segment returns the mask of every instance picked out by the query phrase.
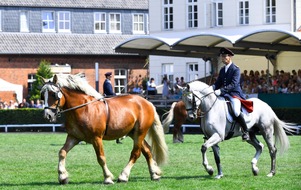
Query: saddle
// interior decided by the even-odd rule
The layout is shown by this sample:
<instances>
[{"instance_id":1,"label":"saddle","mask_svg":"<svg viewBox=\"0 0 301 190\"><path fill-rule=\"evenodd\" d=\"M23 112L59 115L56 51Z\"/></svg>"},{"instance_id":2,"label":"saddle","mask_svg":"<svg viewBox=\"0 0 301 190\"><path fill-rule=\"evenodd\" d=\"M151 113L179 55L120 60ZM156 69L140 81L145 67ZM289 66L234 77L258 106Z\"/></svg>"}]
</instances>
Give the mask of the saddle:
<instances>
[{"instance_id":1,"label":"saddle","mask_svg":"<svg viewBox=\"0 0 301 190\"><path fill-rule=\"evenodd\" d=\"M224 96L226 104L228 109L227 120L231 123L231 127L229 132L225 138L225 140L227 140L231 138L233 136L235 127L236 126L236 122L234 112L229 98ZM241 111L244 113L252 113L253 111L253 101L245 100L238 97L234 97L241 101Z\"/></svg>"}]
</instances>

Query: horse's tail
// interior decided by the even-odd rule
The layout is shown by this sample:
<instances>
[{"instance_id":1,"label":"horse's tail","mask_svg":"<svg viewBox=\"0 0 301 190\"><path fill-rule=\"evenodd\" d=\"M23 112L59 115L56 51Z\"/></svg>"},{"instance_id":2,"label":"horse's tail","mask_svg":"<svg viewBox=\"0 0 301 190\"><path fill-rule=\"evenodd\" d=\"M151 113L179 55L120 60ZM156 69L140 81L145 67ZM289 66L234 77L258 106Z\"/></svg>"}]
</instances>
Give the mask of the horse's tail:
<instances>
[{"instance_id":1,"label":"horse's tail","mask_svg":"<svg viewBox=\"0 0 301 190\"><path fill-rule=\"evenodd\" d=\"M282 154L286 152L289 148L290 147L290 143L287 134L286 136L286 131L289 133L293 133L296 128L297 127L292 126L291 127L289 123L286 123L280 120L275 113L274 128L275 142L280 145L279 153Z\"/></svg>"},{"instance_id":2,"label":"horse's tail","mask_svg":"<svg viewBox=\"0 0 301 190\"><path fill-rule=\"evenodd\" d=\"M167 114L166 118L162 121L163 128L165 133L168 133L169 131L169 127L174 117L174 108L177 103L178 102L173 102L175 103L172 103L170 110L163 115L164 117Z\"/></svg>"},{"instance_id":3,"label":"horse's tail","mask_svg":"<svg viewBox=\"0 0 301 190\"><path fill-rule=\"evenodd\" d=\"M165 136L158 112L157 114L156 109L154 106L155 117L154 118L154 122L151 128L149 129L148 134L148 139L150 144L152 148L152 152L154 157L154 160L156 160L157 164L160 165L167 163L168 159L168 149L167 145L165 141Z\"/></svg>"}]
</instances>

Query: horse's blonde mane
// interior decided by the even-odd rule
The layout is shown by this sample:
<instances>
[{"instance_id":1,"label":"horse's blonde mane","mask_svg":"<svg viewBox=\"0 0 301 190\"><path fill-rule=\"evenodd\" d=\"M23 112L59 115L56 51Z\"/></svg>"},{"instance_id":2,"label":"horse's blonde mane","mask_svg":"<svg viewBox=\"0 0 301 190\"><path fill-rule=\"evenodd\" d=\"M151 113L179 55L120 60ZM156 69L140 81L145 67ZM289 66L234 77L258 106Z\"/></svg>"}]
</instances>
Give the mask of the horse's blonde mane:
<instances>
[{"instance_id":1,"label":"horse's blonde mane","mask_svg":"<svg viewBox=\"0 0 301 190\"><path fill-rule=\"evenodd\" d=\"M58 80L57 79L57 84L61 87L67 87L67 88L81 91L88 95L92 96L98 99L104 98L104 96L99 93L90 85L86 79L83 74L79 73L80 74L72 75L68 75L58 74L56 75Z\"/></svg>"}]
</instances>

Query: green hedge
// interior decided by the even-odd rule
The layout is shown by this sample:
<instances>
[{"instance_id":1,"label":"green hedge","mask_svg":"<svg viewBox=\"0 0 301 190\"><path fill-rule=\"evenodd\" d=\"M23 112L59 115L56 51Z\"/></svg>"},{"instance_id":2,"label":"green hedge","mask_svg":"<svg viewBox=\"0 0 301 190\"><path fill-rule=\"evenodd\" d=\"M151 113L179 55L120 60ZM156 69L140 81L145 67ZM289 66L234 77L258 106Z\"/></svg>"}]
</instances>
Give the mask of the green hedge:
<instances>
[{"instance_id":1,"label":"green hedge","mask_svg":"<svg viewBox=\"0 0 301 190\"><path fill-rule=\"evenodd\" d=\"M43 118L43 109L24 108L26 109L3 110L0 110L0 125L11 124L46 124L50 122ZM272 110L274 110L276 114L281 120L294 123L301 124L301 108L292 109L291 107L290 109L284 108L276 108ZM158 112L161 117L168 109L165 109L157 108L157 112ZM64 115L61 116L63 117L58 118L58 121L55 123L63 123L64 121ZM189 124L189 121L185 122Z\"/></svg>"}]
</instances>

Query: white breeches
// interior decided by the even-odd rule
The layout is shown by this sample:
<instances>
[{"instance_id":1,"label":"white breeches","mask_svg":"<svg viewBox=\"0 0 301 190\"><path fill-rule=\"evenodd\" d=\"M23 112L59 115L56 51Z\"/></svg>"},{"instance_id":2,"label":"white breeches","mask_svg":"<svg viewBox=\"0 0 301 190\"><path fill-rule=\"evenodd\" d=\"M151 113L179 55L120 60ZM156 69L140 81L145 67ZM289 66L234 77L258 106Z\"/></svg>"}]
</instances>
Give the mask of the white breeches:
<instances>
[{"instance_id":1,"label":"white breeches","mask_svg":"<svg viewBox=\"0 0 301 190\"><path fill-rule=\"evenodd\" d=\"M241 103L239 99L235 98L231 97L233 96L227 95L225 96L229 97L233 110L234 113L237 118L240 114L242 112L240 111L241 107Z\"/></svg>"}]
</instances>

